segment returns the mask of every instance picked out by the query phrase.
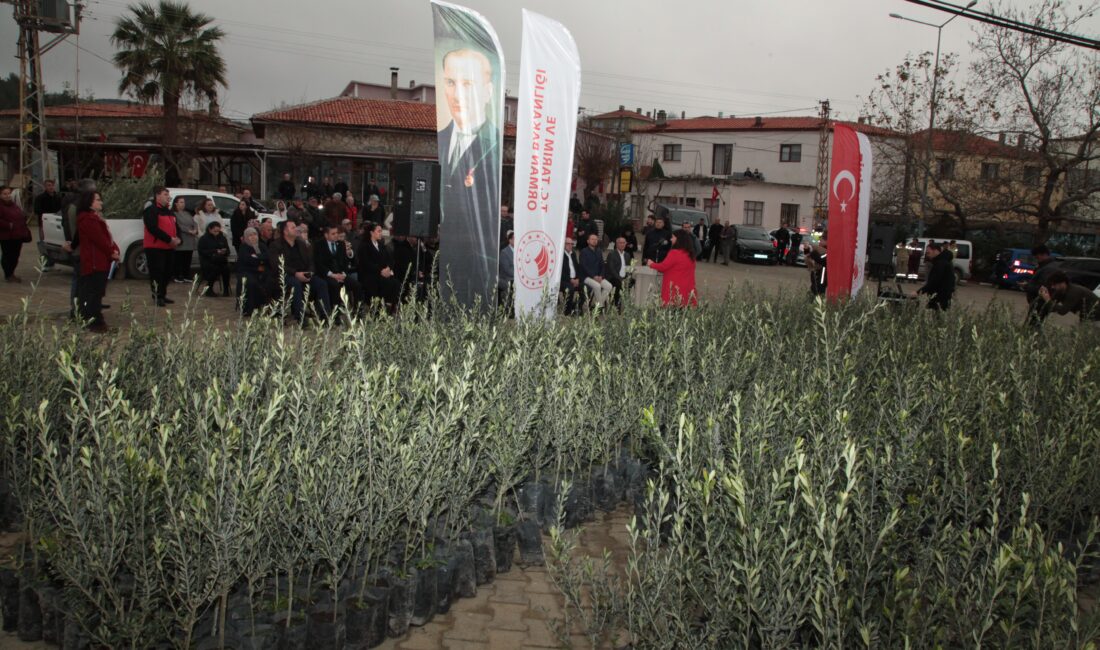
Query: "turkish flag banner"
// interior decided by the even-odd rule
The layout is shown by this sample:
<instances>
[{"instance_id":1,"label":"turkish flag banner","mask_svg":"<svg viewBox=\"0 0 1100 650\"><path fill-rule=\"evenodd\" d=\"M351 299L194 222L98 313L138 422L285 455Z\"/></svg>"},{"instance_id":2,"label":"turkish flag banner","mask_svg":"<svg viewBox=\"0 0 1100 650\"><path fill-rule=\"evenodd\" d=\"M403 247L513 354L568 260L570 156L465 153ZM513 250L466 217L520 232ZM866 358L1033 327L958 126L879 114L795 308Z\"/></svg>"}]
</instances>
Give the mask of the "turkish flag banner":
<instances>
[{"instance_id":1,"label":"turkish flag banner","mask_svg":"<svg viewBox=\"0 0 1100 650\"><path fill-rule=\"evenodd\" d=\"M149 161L149 155L148 151L140 150L132 150L128 152L128 157L131 177L137 179L144 177Z\"/></svg>"},{"instance_id":2,"label":"turkish flag banner","mask_svg":"<svg viewBox=\"0 0 1100 650\"><path fill-rule=\"evenodd\" d=\"M712 201L716 201L719 199L720 195L719 191L716 185L715 184L712 188L712 194L711 199Z\"/></svg>"},{"instance_id":3,"label":"turkish flag banner","mask_svg":"<svg viewBox=\"0 0 1100 650\"><path fill-rule=\"evenodd\" d=\"M849 127L836 123L833 130L833 147L829 185L828 233L827 242L827 283L826 296L830 302L849 297L862 286L870 197L871 160L869 140Z\"/></svg>"},{"instance_id":4,"label":"turkish flag banner","mask_svg":"<svg viewBox=\"0 0 1100 650\"><path fill-rule=\"evenodd\" d=\"M118 174L122 171L123 163L121 153L117 152L108 152L103 156L104 169L113 176Z\"/></svg>"}]
</instances>

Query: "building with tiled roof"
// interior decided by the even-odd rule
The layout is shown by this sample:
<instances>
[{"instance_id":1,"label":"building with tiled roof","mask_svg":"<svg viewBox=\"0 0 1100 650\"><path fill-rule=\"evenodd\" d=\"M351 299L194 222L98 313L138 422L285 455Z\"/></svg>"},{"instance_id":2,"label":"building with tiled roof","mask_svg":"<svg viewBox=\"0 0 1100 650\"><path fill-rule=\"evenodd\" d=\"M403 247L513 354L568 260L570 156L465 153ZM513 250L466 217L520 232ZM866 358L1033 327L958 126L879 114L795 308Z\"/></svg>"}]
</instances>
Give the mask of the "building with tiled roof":
<instances>
[{"instance_id":1,"label":"building with tiled roof","mask_svg":"<svg viewBox=\"0 0 1100 650\"><path fill-rule=\"evenodd\" d=\"M668 180L643 180L636 189L646 196L637 203L672 203L709 212L711 218L736 224L755 225L774 231L783 223L809 229L821 220L814 207L819 145L822 131L822 119L814 116L714 117L710 116L670 119L662 110L655 122L633 130L636 160L643 178L658 163ZM860 121L842 123L870 137L876 152L873 183L883 198L887 196L885 179L899 171L890 162L888 143L900 138L895 132ZM881 210L896 207L896 200L880 202ZM831 152L831 129L827 146Z\"/></svg>"},{"instance_id":2,"label":"building with tiled roof","mask_svg":"<svg viewBox=\"0 0 1100 650\"><path fill-rule=\"evenodd\" d=\"M642 114L641 107L633 111L626 110L624 106L620 106L618 110L597 115L588 118L587 123L591 128L615 134L628 134L633 130L652 125L655 121L652 117Z\"/></svg>"}]
</instances>

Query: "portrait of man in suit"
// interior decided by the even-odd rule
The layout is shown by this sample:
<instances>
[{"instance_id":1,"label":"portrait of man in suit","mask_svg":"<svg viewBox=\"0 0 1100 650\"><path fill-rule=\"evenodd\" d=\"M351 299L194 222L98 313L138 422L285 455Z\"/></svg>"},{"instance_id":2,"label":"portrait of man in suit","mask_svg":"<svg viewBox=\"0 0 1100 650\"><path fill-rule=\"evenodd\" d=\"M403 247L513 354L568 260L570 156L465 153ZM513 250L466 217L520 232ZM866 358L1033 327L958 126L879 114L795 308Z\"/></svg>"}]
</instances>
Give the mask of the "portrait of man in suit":
<instances>
[{"instance_id":1,"label":"portrait of man in suit","mask_svg":"<svg viewBox=\"0 0 1100 650\"><path fill-rule=\"evenodd\" d=\"M450 119L439 125L438 153L441 170L441 265L458 301L470 307L479 295L485 307L491 307L495 298L499 234L500 177L502 145L498 111L493 102L499 100L492 61L489 55L475 47L461 46L445 53L442 58L441 82L446 111L440 110L440 122L449 114Z\"/></svg>"}]
</instances>

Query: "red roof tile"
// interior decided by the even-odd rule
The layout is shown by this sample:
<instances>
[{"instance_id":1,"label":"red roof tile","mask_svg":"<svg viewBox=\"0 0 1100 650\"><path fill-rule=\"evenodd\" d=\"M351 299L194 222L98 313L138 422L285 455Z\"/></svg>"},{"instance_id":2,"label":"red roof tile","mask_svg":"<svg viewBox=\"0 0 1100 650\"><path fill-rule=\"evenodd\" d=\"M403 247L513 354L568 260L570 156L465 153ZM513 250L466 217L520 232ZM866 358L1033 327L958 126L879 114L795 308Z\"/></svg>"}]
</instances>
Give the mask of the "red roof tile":
<instances>
[{"instance_id":1,"label":"red roof tile","mask_svg":"<svg viewBox=\"0 0 1100 650\"><path fill-rule=\"evenodd\" d=\"M595 120L614 119L618 118L633 119L653 123L654 119L646 116L635 111L623 110L614 111L594 116L589 119Z\"/></svg>"},{"instance_id":2,"label":"red roof tile","mask_svg":"<svg viewBox=\"0 0 1100 650\"><path fill-rule=\"evenodd\" d=\"M802 117L763 117L758 126L755 117L738 117L722 118L706 116L700 117L667 121L664 125L656 125L634 129L635 132L648 133L687 131L815 131L820 130L821 118L812 116ZM838 123L843 124L868 135L894 136L899 135L888 129L871 125L845 121L830 121L834 124Z\"/></svg>"},{"instance_id":3,"label":"red roof tile","mask_svg":"<svg viewBox=\"0 0 1100 650\"><path fill-rule=\"evenodd\" d=\"M419 131L433 131L437 130L435 105L418 102L341 97L336 97L282 109L257 114L252 117L253 122L283 122L338 126L393 129ZM515 136L515 124L506 124L505 135Z\"/></svg>"},{"instance_id":4,"label":"red roof tile","mask_svg":"<svg viewBox=\"0 0 1100 650\"><path fill-rule=\"evenodd\" d=\"M999 143L999 141L964 132L937 129L933 131L932 144L934 151L964 153L981 156L993 156L1007 158L1030 158L1036 156L1035 152L1028 149L1021 149L1012 145ZM913 135L913 140L921 147L927 147L928 131L924 130Z\"/></svg>"}]
</instances>

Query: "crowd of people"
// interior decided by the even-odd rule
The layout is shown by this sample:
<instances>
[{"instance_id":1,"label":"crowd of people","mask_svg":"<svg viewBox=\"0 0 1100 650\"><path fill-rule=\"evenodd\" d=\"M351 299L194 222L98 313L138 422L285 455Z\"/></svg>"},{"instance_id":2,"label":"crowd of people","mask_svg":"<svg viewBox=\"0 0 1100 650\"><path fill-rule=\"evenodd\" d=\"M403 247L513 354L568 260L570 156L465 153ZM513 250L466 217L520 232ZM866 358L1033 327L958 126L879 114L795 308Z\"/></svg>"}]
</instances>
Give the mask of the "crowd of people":
<instances>
[{"instance_id":1,"label":"crowd of people","mask_svg":"<svg viewBox=\"0 0 1100 650\"><path fill-rule=\"evenodd\" d=\"M154 303L159 307L173 303L167 292L172 282L191 284L197 279L192 266L197 253L201 297L237 297L243 315L248 316L267 304L286 298L294 319L304 323L310 313L323 321L373 306L393 315L403 298L422 299L433 276L439 241L397 236L383 241L387 214L381 202L384 190L370 186L367 204L360 206L346 184L327 177L319 185L311 176L301 188L285 173L271 212L244 189L225 233L220 212L211 199L190 210L181 196L171 203L168 188L158 187L143 216L143 245ZM592 218L593 200L582 204L575 196L571 202L559 288L566 315L609 304L621 308L623 295L632 285L631 268L637 260L661 274L661 300L664 305L697 306L696 262L728 263L737 230L728 222L673 224L661 216L650 215L639 234L629 224L617 232L603 233L601 223ZM108 280L120 261L119 251L102 216L103 202L92 181L85 181L61 195L51 180L33 202L35 215L61 213L66 242L74 267L71 295L76 314L94 331L107 331L103 300ZM1100 298L1093 291L1070 281L1045 245L1031 250L1039 266L1025 288L1029 324L1040 325L1050 313L1078 313L1083 321L1100 322ZM898 275L916 280L923 261L928 263L925 281L915 294L927 296L929 309L948 310L956 288L954 241L920 243L916 238L898 245ZM0 189L0 264L7 282L21 282L15 272L23 245L32 239L28 221L8 186ZM824 232L816 242L802 243L802 235L784 225L774 233L781 263L792 263L801 251L809 273L811 295L826 293L828 242ZM510 313L515 264L514 223L507 205L501 207L501 246L498 282L499 304Z\"/></svg>"}]
</instances>

